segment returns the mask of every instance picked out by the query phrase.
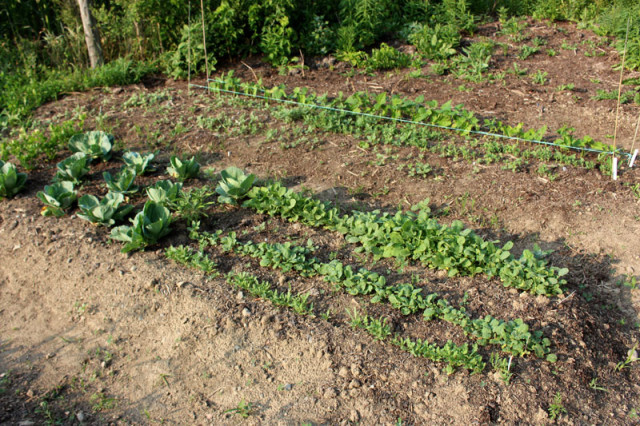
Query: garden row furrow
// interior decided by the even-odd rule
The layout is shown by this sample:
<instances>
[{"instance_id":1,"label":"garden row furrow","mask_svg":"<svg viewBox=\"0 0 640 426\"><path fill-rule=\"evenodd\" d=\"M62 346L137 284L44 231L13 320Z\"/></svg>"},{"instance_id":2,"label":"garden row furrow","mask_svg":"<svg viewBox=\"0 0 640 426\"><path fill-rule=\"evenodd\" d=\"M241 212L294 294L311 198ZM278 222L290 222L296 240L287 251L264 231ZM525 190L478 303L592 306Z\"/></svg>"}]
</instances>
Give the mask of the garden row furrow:
<instances>
[{"instance_id":1,"label":"garden row furrow","mask_svg":"<svg viewBox=\"0 0 640 426\"><path fill-rule=\"evenodd\" d=\"M318 95L305 88L295 87L289 95L284 85L267 88L261 83L244 82L230 73L208 83L210 88L228 92L242 93L253 96L258 96L269 100L286 101L304 106L310 106L368 116L375 118L388 118L426 124L445 129L457 130L464 133L475 132L489 132L502 138L536 142L542 140L547 132L547 128L524 130L522 123L512 126L495 119L482 122L471 111L464 109L462 105L452 105L451 100L439 106L436 100L426 101L422 95L413 100L397 95L388 96L385 92L372 98L367 92L356 92L346 98L341 91L337 97L330 99L326 94ZM562 129L558 131L559 137L553 140L555 145L580 149L585 148L605 152L617 152L613 146L597 141L588 136L579 139Z\"/></svg>"},{"instance_id":2,"label":"garden row furrow","mask_svg":"<svg viewBox=\"0 0 640 426\"><path fill-rule=\"evenodd\" d=\"M284 272L294 271L304 277L321 276L324 280L333 284L352 295L372 295L371 303L387 303L405 315L422 312L425 321L440 319L460 327L465 334L473 336L480 345L494 344L500 346L502 350L515 356L523 356L531 352L540 357L545 357L552 362L556 356L550 353L550 342L541 331L530 331L528 325L521 319L506 321L488 315L483 318L473 318L462 308L455 308L445 299L435 293L425 294L422 289L407 282L396 285L387 285L386 277L361 267L355 273L352 267L336 260L325 263L311 256L315 248L310 240L306 246L299 246L289 243L239 242L234 231L223 237L220 229L214 233L198 231L198 224L192 224L190 237L199 243L201 250L210 245L219 246L224 250L258 259L262 267L276 268Z\"/></svg>"},{"instance_id":3,"label":"garden row furrow","mask_svg":"<svg viewBox=\"0 0 640 426\"><path fill-rule=\"evenodd\" d=\"M397 333L390 339L391 333L389 325L382 319L374 319L355 311L351 315L351 327L356 328L361 328L368 332L374 339L381 341L390 340L390 343L415 356L446 363L445 372L452 374L458 366L479 374L486 366L476 344L471 346L464 344L459 346L449 341L442 346L419 339L403 338ZM308 302L309 294L294 294L290 287L286 293L273 289L268 281L261 281L256 277L245 272L233 273L226 274L226 282L230 285L247 291L256 297L268 300L275 305L288 308L302 315L313 315L313 304ZM201 270L208 273L212 271L211 267L214 263L207 255L200 251L184 246L176 247L172 246L165 251L167 257L181 264Z\"/></svg>"},{"instance_id":4,"label":"garden row furrow","mask_svg":"<svg viewBox=\"0 0 640 426\"><path fill-rule=\"evenodd\" d=\"M278 183L274 183L266 186L254 187L247 195L248 199L243 205L259 212L283 217L291 221L297 221L313 226L319 226L342 233L348 242L361 245L357 249L373 255L374 259L394 258L402 262L414 260L426 266L447 271L450 276L463 275L471 276L482 273L489 277L498 276L505 287L511 287L537 294L552 296L561 294L566 281L560 277L568 273L567 268L548 267L546 261L539 259L540 255L526 249L518 260L509 252L514 243L509 242L500 248L492 241L486 241L469 229L465 229L461 222L456 221L449 225L442 225L428 215L426 209L418 207L418 213L399 211L395 214L372 212L357 212L341 215L338 209L322 202L294 192Z\"/></svg>"}]
</instances>

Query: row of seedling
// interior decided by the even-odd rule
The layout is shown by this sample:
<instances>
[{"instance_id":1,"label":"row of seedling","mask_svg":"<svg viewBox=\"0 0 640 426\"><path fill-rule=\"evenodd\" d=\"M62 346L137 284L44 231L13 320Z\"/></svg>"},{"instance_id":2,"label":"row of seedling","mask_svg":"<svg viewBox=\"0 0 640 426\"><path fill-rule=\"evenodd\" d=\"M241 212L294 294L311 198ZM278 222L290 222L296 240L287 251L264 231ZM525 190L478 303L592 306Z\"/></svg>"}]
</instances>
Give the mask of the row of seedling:
<instances>
[{"instance_id":1,"label":"row of seedling","mask_svg":"<svg viewBox=\"0 0 640 426\"><path fill-rule=\"evenodd\" d=\"M391 343L415 356L446 363L444 371L448 374L453 374L458 366L479 374L486 366L482 357L477 350L477 345L471 346L464 344L459 346L450 341L441 346L419 339L403 338L397 333L391 338L390 328L385 319L373 319L354 310L350 315L350 325L355 328L361 328L368 332L374 339L382 341L389 339ZM288 308L299 314L314 316L313 304L308 301L309 294L294 294L290 286L286 293L274 289L270 283L245 272L236 273L232 272L226 275L226 282L234 287L242 289L259 298L267 300L277 306ZM198 250L188 247L168 247L165 253L170 258L181 264L195 268L205 272L211 273L215 264L202 250Z\"/></svg>"},{"instance_id":2,"label":"row of seedling","mask_svg":"<svg viewBox=\"0 0 640 426\"><path fill-rule=\"evenodd\" d=\"M387 285L387 279L382 275L360 267L356 272L351 266L334 259L329 262L322 262L312 255L315 248L310 240L306 246L298 246L290 243L242 242L238 241L235 231L223 236L220 230L213 233L198 231L199 223L193 223L190 229L190 237L198 242L201 250L211 245L218 246L223 250L258 259L261 267L278 269L284 272L293 271L303 277L319 277L351 295L358 296L372 296L370 303L386 303L406 316L421 312L425 321L442 320L460 327L465 334L473 336L481 345L496 344L504 351L516 356L523 356L531 352L540 357L546 357L550 361L555 361L555 355L549 353L550 341L544 337L541 331L530 331L529 326L520 319L506 321L488 316L474 320L463 308L455 308L445 299L435 293L425 294L424 290L410 283Z\"/></svg>"},{"instance_id":3,"label":"row of seedling","mask_svg":"<svg viewBox=\"0 0 640 426\"><path fill-rule=\"evenodd\" d=\"M229 73L209 83L211 88L254 95L259 95L267 99L291 101L305 105L315 106L369 116L408 120L419 123L427 123L438 127L455 129L463 132L478 131L486 131L510 138L517 138L525 140L542 140L546 132L546 128L525 130L521 123L513 127L498 120L485 120L483 124L471 111L465 109L460 105L453 106L450 101L439 106L436 100L426 101L422 95L413 100L397 95L388 96L385 92L373 98L366 92L356 92L346 98L342 93L330 100L327 95L318 95L305 88L296 87L288 94L285 85L267 88L260 83L243 82ZM555 145L577 148L588 148L608 152L615 152L614 147L594 140L590 137L578 138L565 132L553 141Z\"/></svg>"},{"instance_id":4,"label":"row of seedling","mask_svg":"<svg viewBox=\"0 0 640 426\"><path fill-rule=\"evenodd\" d=\"M255 187L249 192L243 205L262 213L304 223L311 226L322 227L342 233L347 242L360 245L356 250L370 254L376 259L385 258L394 258L401 262L416 261L429 267L448 271L449 276L485 274L488 278L499 276L504 286L549 296L561 294L566 281L561 277L568 273L568 269L549 266L542 258L547 254L539 250L525 250L519 259L511 255L512 241L499 248L496 241L486 241L469 229L465 229L461 222L456 221L449 225L440 224L432 217L426 203L415 206L414 211L390 213L356 211L350 214L341 215L338 209L320 201L294 192L277 183L264 186Z\"/></svg>"}]
</instances>

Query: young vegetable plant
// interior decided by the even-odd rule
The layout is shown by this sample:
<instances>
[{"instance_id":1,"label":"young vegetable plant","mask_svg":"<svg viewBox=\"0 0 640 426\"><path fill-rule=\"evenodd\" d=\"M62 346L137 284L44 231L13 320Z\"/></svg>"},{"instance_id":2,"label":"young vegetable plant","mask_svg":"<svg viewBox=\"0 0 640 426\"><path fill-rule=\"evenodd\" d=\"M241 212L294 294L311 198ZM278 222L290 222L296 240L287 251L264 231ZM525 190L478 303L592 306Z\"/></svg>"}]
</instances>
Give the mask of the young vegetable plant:
<instances>
[{"instance_id":1,"label":"young vegetable plant","mask_svg":"<svg viewBox=\"0 0 640 426\"><path fill-rule=\"evenodd\" d=\"M136 171L125 166L113 177L109 172L103 172L103 177L106 183L107 188L112 192L124 194L131 194L137 192L139 188L137 185L133 185L136 175Z\"/></svg>"},{"instance_id":2,"label":"young vegetable plant","mask_svg":"<svg viewBox=\"0 0 640 426\"><path fill-rule=\"evenodd\" d=\"M70 207L77 198L77 192L74 188L74 183L67 181L61 181L48 186L45 186L44 191L38 191L37 196L45 206L43 208L41 214L44 216L51 216L60 217L64 215L64 210Z\"/></svg>"},{"instance_id":3,"label":"young vegetable plant","mask_svg":"<svg viewBox=\"0 0 640 426\"><path fill-rule=\"evenodd\" d=\"M147 201L142 211L138 213L132 221L132 226L125 225L114 228L111 233L110 238L120 241L126 242L121 252L126 253L133 250L139 250L155 243L170 232L171 216L169 210L165 207L152 201Z\"/></svg>"},{"instance_id":4,"label":"young vegetable plant","mask_svg":"<svg viewBox=\"0 0 640 426\"><path fill-rule=\"evenodd\" d=\"M174 200L166 204L171 211L175 213L176 218L184 219L188 223L197 219L203 216L207 216L206 212L209 206L215 203L210 199L213 192L209 186L205 186L200 188L195 188L185 191L180 191L177 195Z\"/></svg>"},{"instance_id":5,"label":"young vegetable plant","mask_svg":"<svg viewBox=\"0 0 640 426\"><path fill-rule=\"evenodd\" d=\"M55 177L55 181L69 181L75 184L80 184L81 178L89 172L89 168L88 166L91 160L89 156L82 152L77 152L57 164L57 173Z\"/></svg>"},{"instance_id":6,"label":"young vegetable plant","mask_svg":"<svg viewBox=\"0 0 640 426\"><path fill-rule=\"evenodd\" d=\"M238 200L242 198L251 188L255 179L255 175L253 174L246 175L242 170L236 167L229 167L221 172L221 180L216 188L216 191L219 195L218 202L236 205L238 204Z\"/></svg>"},{"instance_id":7,"label":"young vegetable plant","mask_svg":"<svg viewBox=\"0 0 640 426\"><path fill-rule=\"evenodd\" d=\"M137 152L132 151L128 151L123 154L122 158L127 167L135 170L137 175L143 175L147 171L153 170L151 163L155 157L155 153L150 153L143 155Z\"/></svg>"},{"instance_id":8,"label":"young vegetable plant","mask_svg":"<svg viewBox=\"0 0 640 426\"><path fill-rule=\"evenodd\" d=\"M173 203L178 199L182 188L182 182L175 183L169 180L161 180L156 182L153 186L147 187L146 192L149 200L156 202L156 203L165 205Z\"/></svg>"},{"instance_id":9,"label":"young vegetable plant","mask_svg":"<svg viewBox=\"0 0 640 426\"><path fill-rule=\"evenodd\" d=\"M123 220L126 215L130 213L133 208L131 205L121 205L124 201L124 194L110 192L101 200L92 195L84 195L78 201L78 205L81 211L77 216L98 225L111 226L117 221Z\"/></svg>"},{"instance_id":10,"label":"young vegetable plant","mask_svg":"<svg viewBox=\"0 0 640 426\"><path fill-rule=\"evenodd\" d=\"M113 136L101 131L92 131L75 135L69 140L69 148L74 152L83 152L93 159L101 158L104 161L108 160L111 156L111 149L112 151L114 137Z\"/></svg>"},{"instance_id":11,"label":"young vegetable plant","mask_svg":"<svg viewBox=\"0 0 640 426\"><path fill-rule=\"evenodd\" d=\"M7 197L8 198L15 196L23 187L27 178L27 174L18 172L14 164L8 162L6 163L0 160L0 199Z\"/></svg>"},{"instance_id":12,"label":"young vegetable plant","mask_svg":"<svg viewBox=\"0 0 640 426\"><path fill-rule=\"evenodd\" d=\"M172 156L170 159L170 165L167 169L167 173L172 177L177 179L183 181L187 179L199 177L200 166L193 156L190 160L182 160L176 156Z\"/></svg>"}]
</instances>

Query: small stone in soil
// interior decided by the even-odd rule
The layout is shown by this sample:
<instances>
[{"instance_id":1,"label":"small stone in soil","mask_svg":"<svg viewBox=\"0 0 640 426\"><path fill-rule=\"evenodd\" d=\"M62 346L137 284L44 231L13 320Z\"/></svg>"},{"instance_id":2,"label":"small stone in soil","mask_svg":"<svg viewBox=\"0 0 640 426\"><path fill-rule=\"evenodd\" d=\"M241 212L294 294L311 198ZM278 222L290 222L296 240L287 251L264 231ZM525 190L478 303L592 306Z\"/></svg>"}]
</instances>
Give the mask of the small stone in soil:
<instances>
[{"instance_id":1,"label":"small stone in soil","mask_svg":"<svg viewBox=\"0 0 640 426\"><path fill-rule=\"evenodd\" d=\"M251 316L251 311L247 308L245 307L242 311L242 315L245 317L247 317Z\"/></svg>"},{"instance_id":2,"label":"small stone in soil","mask_svg":"<svg viewBox=\"0 0 640 426\"><path fill-rule=\"evenodd\" d=\"M334 388L327 388L325 391L323 396L326 398L333 398L337 397L338 393L338 391Z\"/></svg>"},{"instance_id":3,"label":"small stone in soil","mask_svg":"<svg viewBox=\"0 0 640 426\"><path fill-rule=\"evenodd\" d=\"M349 370L345 367L344 366L340 368L338 374L339 376L344 378L348 377L349 373Z\"/></svg>"}]
</instances>

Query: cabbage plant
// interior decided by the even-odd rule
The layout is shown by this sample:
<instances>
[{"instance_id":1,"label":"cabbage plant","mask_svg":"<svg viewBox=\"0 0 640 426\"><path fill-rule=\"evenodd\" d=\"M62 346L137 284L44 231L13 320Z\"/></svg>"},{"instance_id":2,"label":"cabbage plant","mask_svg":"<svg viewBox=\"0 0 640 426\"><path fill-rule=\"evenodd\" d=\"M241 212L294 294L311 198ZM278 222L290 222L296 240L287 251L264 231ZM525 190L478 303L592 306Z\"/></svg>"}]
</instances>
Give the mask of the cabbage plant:
<instances>
[{"instance_id":1,"label":"cabbage plant","mask_svg":"<svg viewBox=\"0 0 640 426\"><path fill-rule=\"evenodd\" d=\"M136 177L136 171L125 166L113 177L109 172L103 172L103 177L106 183L107 188L112 192L124 194L129 194L137 192L139 188L138 186L133 184Z\"/></svg>"},{"instance_id":2,"label":"cabbage plant","mask_svg":"<svg viewBox=\"0 0 640 426\"><path fill-rule=\"evenodd\" d=\"M182 187L182 182L175 183L169 180L161 180L156 182L153 186L148 187L146 190L149 200L156 202L156 203L166 205L175 202L180 194Z\"/></svg>"},{"instance_id":3,"label":"cabbage plant","mask_svg":"<svg viewBox=\"0 0 640 426\"><path fill-rule=\"evenodd\" d=\"M221 180L216 188L216 193L219 193L218 202L236 205L239 199L243 197L251 188L255 179L255 175L253 174L246 175L241 169L232 166L226 169L221 172Z\"/></svg>"},{"instance_id":4,"label":"cabbage plant","mask_svg":"<svg viewBox=\"0 0 640 426\"><path fill-rule=\"evenodd\" d=\"M155 243L170 232L171 215L169 210L165 207L152 201L147 201L142 211L138 213L132 221L132 226L125 225L114 228L109 237L119 241L126 242L121 251L124 253L134 250L138 250Z\"/></svg>"},{"instance_id":5,"label":"cabbage plant","mask_svg":"<svg viewBox=\"0 0 640 426\"><path fill-rule=\"evenodd\" d=\"M100 158L105 161L110 158L113 145L114 138L113 136L101 131L90 131L86 133L74 135L69 142L69 148L74 152L83 152L93 159Z\"/></svg>"},{"instance_id":6,"label":"cabbage plant","mask_svg":"<svg viewBox=\"0 0 640 426\"><path fill-rule=\"evenodd\" d=\"M0 199L5 197L9 198L14 196L23 188L27 178L27 174L18 172L14 164L0 160Z\"/></svg>"},{"instance_id":7,"label":"cabbage plant","mask_svg":"<svg viewBox=\"0 0 640 426\"><path fill-rule=\"evenodd\" d=\"M190 160L182 160L176 156L172 156L170 159L170 165L167 169L167 173L171 176L181 181L192 178L198 177L200 169L200 166L193 156Z\"/></svg>"},{"instance_id":8,"label":"cabbage plant","mask_svg":"<svg viewBox=\"0 0 640 426\"><path fill-rule=\"evenodd\" d=\"M74 184L69 181L61 181L44 187L44 191L38 191L37 196L44 205L45 205L40 213L44 216L51 216L60 217L64 215L64 210L70 207L77 198L77 192L74 188Z\"/></svg>"},{"instance_id":9,"label":"cabbage plant","mask_svg":"<svg viewBox=\"0 0 640 426\"><path fill-rule=\"evenodd\" d=\"M152 170L152 166L151 163L155 157L155 153L150 153L143 155L137 152L133 151L128 151L123 154L122 158L127 167L135 170L137 175L143 175L147 171Z\"/></svg>"},{"instance_id":10,"label":"cabbage plant","mask_svg":"<svg viewBox=\"0 0 640 426\"><path fill-rule=\"evenodd\" d=\"M82 177L90 171L88 166L91 160L89 156L82 152L77 152L57 164L57 173L55 177L55 181L70 181L76 184L80 183Z\"/></svg>"},{"instance_id":11,"label":"cabbage plant","mask_svg":"<svg viewBox=\"0 0 640 426\"><path fill-rule=\"evenodd\" d=\"M124 194L109 192L101 201L93 195L88 194L81 197L78 201L78 206L81 211L77 216L92 223L99 225L110 226L114 225L116 221L122 221L126 215L130 213L133 208L131 205L123 205L124 199Z\"/></svg>"}]
</instances>

